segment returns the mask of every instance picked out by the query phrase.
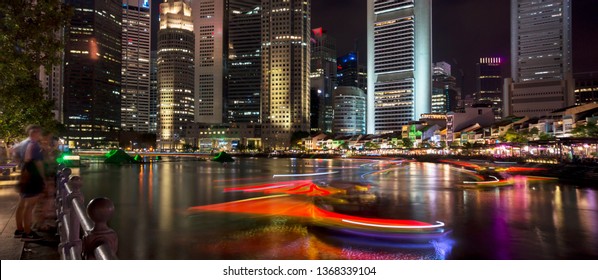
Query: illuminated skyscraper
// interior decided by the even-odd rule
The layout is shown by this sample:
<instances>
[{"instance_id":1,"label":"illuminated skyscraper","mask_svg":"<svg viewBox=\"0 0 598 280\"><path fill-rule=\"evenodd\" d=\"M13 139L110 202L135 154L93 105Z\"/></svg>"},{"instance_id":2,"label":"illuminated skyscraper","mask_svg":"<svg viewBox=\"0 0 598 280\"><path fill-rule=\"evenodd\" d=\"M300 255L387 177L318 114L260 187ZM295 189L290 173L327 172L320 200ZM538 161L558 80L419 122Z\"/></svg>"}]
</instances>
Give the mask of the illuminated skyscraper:
<instances>
[{"instance_id":1,"label":"illuminated skyscraper","mask_svg":"<svg viewBox=\"0 0 598 280\"><path fill-rule=\"evenodd\" d=\"M334 92L334 113L333 130L335 134L347 135L366 134L365 123L366 97L364 92L359 88L351 86L339 86Z\"/></svg>"},{"instance_id":2,"label":"illuminated skyscraper","mask_svg":"<svg viewBox=\"0 0 598 280\"><path fill-rule=\"evenodd\" d=\"M63 65L59 64L57 65L53 65L48 71L44 66L40 66L39 71L38 78L40 81L40 85L46 93L46 98L54 101L54 106L52 111L54 115L55 120L63 123L63 104L62 100L63 96Z\"/></svg>"},{"instance_id":3,"label":"illuminated skyscraper","mask_svg":"<svg viewBox=\"0 0 598 280\"><path fill-rule=\"evenodd\" d=\"M157 59L159 100L158 147L162 149L174 149L182 146L180 140L184 138L185 129L194 122L195 112L194 85L194 57L195 41L191 8L182 0L167 0L160 5L160 28L158 32L158 55Z\"/></svg>"},{"instance_id":4,"label":"illuminated skyscraper","mask_svg":"<svg viewBox=\"0 0 598 280\"><path fill-rule=\"evenodd\" d=\"M309 131L310 127L310 82L309 78L310 70L310 13L311 7L310 0L262 0L262 87L261 91L262 131L262 139L266 148L287 148L290 144L291 135L298 131Z\"/></svg>"},{"instance_id":5,"label":"illuminated skyscraper","mask_svg":"<svg viewBox=\"0 0 598 280\"><path fill-rule=\"evenodd\" d=\"M228 1L216 0L193 0L191 3L193 11L193 22L195 34L195 52L196 56L195 65L195 104L196 108L195 121L203 123L222 123L224 118L223 103L224 82L225 68L224 70L226 52L225 43L226 42L225 17L227 5Z\"/></svg>"},{"instance_id":6,"label":"illuminated skyscraper","mask_svg":"<svg viewBox=\"0 0 598 280\"><path fill-rule=\"evenodd\" d=\"M227 43L228 53L226 83L224 102L226 115L225 122L234 123L260 123L260 95L261 73L261 9L260 11L261 0L229 0L228 19L228 45Z\"/></svg>"},{"instance_id":7,"label":"illuminated skyscraper","mask_svg":"<svg viewBox=\"0 0 598 280\"><path fill-rule=\"evenodd\" d=\"M493 111L496 119L502 119L503 103L503 92L502 94L503 87L502 68L501 70L502 59L498 57L485 57L480 59L476 66L476 98L475 102L479 105L486 105L493 108Z\"/></svg>"},{"instance_id":8,"label":"illuminated skyscraper","mask_svg":"<svg viewBox=\"0 0 598 280\"><path fill-rule=\"evenodd\" d=\"M333 102L333 93L336 83L337 68L336 53L336 42L334 38L326 33L324 29L320 27L312 30L311 47L311 63L310 86L311 96L310 101L312 105L310 112L310 122L311 130L327 133L332 133L333 117L334 113Z\"/></svg>"},{"instance_id":9,"label":"illuminated skyscraper","mask_svg":"<svg viewBox=\"0 0 598 280\"><path fill-rule=\"evenodd\" d=\"M572 66L571 49L571 5L570 0L511 0L511 49L512 61L511 70L514 83L521 82L547 80L561 80L571 73Z\"/></svg>"},{"instance_id":10,"label":"illuminated skyscraper","mask_svg":"<svg viewBox=\"0 0 598 280\"><path fill-rule=\"evenodd\" d=\"M458 101L458 92L456 88L456 79L451 74L451 65L445 62L438 62L433 64L433 73L432 80L433 78L431 101L431 113L438 113L445 114L456 109Z\"/></svg>"},{"instance_id":11,"label":"illuminated skyscraper","mask_svg":"<svg viewBox=\"0 0 598 280\"><path fill-rule=\"evenodd\" d=\"M156 50L151 52L150 61L150 112L149 116L150 124L150 133L157 133L158 123L159 94L157 76L158 71L157 64L157 54Z\"/></svg>"},{"instance_id":12,"label":"illuminated skyscraper","mask_svg":"<svg viewBox=\"0 0 598 280\"><path fill-rule=\"evenodd\" d=\"M431 0L368 0L368 77L367 96L368 100L367 127L368 133L385 133L401 131L403 125L413 120L418 120L421 114L431 112L431 77L432 73L431 48Z\"/></svg>"},{"instance_id":13,"label":"illuminated skyscraper","mask_svg":"<svg viewBox=\"0 0 598 280\"><path fill-rule=\"evenodd\" d=\"M511 49L512 63L511 67L512 83L505 84L505 98L510 101L505 103L506 115L515 115L540 116L545 115L555 110L574 104L574 85L571 72L571 0L511 0Z\"/></svg>"},{"instance_id":14,"label":"illuminated skyscraper","mask_svg":"<svg viewBox=\"0 0 598 280\"><path fill-rule=\"evenodd\" d=\"M582 73L574 73L575 83L575 105L581 105L591 103L598 103L598 72L586 72Z\"/></svg>"},{"instance_id":15,"label":"illuminated skyscraper","mask_svg":"<svg viewBox=\"0 0 598 280\"><path fill-rule=\"evenodd\" d=\"M122 0L92 0L86 1L68 0L64 2L72 7L74 12L69 25L65 30L64 91L63 101L64 115L63 119L67 130L65 137L71 147L93 147L118 145L118 133L121 126L121 109L120 105L121 85L121 66Z\"/></svg>"},{"instance_id":16,"label":"illuminated skyscraper","mask_svg":"<svg viewBox=\"0 0 598 280\"><path fill-rule=\"evenodd\" d=\"M123 132L131 130L141 132L149 132L150 128L150 68L151 12L149 0L122 0L122 79L121 102L121 124Z\"/></svg>"},{"instance_id":17,"label":"illuminated skyscraper","mask_svg":"<svg viewBox=\"0 0 598 280\"><path fill-rule=\"evenodd\" d=\"M367 77L366 70L364 66L360 64L359 58L359 54L356 52L351 52L347 54L337 58L337 86L344 86L357 87L361 89L365 92L367 91Z\"/></svg>"}]
</instances>

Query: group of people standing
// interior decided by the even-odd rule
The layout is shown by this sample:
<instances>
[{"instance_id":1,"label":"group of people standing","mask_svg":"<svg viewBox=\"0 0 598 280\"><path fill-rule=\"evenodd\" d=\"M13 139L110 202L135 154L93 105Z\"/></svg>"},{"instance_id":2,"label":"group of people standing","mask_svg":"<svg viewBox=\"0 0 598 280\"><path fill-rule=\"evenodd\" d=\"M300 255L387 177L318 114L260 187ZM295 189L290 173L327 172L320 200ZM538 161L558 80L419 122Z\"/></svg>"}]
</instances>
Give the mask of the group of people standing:
<instances>
[{"instance_id":1,"label":"group of people standing","mask_svg":"<svg viewBox=\"0 0 598 280\"><path fill-rule=\"evenodd\" d=\"M57 168L56 160L58 152L55 139L51 133L44 132L40 126L35 125L31 125L26 128L27 138L12 148L13 157L19 164L21 171L21 175L17 184L17 190L21 196L16 211L16 224L17 228L14 234L14 238L20 238L24 241L37 241L43 239L37 232L33 230L34 224L37 231L48 231L55 228L55 214L53 210L55 191L55 179ZM34 209L37 209L35 217L34 216Z\"/></svg>"}]
</instances>

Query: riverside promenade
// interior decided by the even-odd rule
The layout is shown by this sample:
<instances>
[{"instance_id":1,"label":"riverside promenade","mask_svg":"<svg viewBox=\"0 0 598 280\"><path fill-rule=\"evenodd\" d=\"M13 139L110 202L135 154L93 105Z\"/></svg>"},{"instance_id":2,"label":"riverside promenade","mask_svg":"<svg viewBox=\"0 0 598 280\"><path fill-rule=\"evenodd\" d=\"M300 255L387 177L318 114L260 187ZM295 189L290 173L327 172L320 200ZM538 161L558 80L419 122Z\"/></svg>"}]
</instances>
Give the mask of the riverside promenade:
<instances>
[{"instance_id":1,"label":"riverside promenade","mask_svg":"<svg viewBox=\"0 0 598 280\"><path fill-rule=\"evenodd\" d=\"M38 232L45 239L35 242L24 242L19 238L14 238L14 232L16 229L15 214L19 199L19 195L15 190L15 186L17 182L14 177L0 179L0 260L55 260L60 259L57 248L59 238L52 232Z\"/></svg>"}]
</instances>

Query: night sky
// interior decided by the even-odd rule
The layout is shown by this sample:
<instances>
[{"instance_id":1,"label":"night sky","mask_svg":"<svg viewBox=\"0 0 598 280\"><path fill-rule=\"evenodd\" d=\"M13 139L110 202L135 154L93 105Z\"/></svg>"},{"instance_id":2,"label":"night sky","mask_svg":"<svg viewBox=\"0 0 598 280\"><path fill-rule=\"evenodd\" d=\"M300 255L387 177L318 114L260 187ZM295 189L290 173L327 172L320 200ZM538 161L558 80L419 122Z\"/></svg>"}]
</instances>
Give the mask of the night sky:
<instances>
[{"instance_id":1,"label":"night sky","mask_svg":"<svg viewBox=\"0 0 598 280\"><path fill-rule=\"evenodd\" d=\"M503 76L508 77L510 73L510 0L433 0L433 62L445 61L452 65L453 75L460 80L461 70L464 78L463 89L463 94L471 94L475 89L475 65L480 57L489 56L501 56L507 61L503 68ZM366 0L312 0L312 27L324 27L328 34L337 38L337 51L339 56L353 50L357 42L358 49L364 65L366 57ZM598 71L598 0L573 0L572 4L573 54L573 73L594 71ZM162 1L154 1L155 8Z\"/></svg>"}]
</instances>

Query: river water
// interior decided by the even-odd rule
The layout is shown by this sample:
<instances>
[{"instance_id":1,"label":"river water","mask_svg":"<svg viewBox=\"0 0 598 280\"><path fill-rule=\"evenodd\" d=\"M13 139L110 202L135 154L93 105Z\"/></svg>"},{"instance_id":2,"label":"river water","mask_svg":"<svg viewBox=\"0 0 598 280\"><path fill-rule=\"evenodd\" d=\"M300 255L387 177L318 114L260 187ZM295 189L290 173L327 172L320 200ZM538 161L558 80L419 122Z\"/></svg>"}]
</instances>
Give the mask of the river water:
<instances>
[{"instance_id":1,"label":"river water","mask_svg":"<svg viewBox=\"0 0 598 280\"><path fill-rule=\"evenodd\" d=\"M472 180L472 174L446 164L350 159L279 159L245 158L229 164L181 159L137 165L118 166L95 163L78 171L83 179L86 200L104 195L115 203L115 214L109 223L119 236L119 259L431 259L598 259L598 190L561 184L557 181L516 177L510 185L485 186L463 185L464 181ZM309 216L297 214L307 212L319 201L318 187L305 194L298 192L288 196L270 192L280 184L311 181L319 186L367 185L373 201L353 202L326 209L339 209L346 214L368 218L414 220L434 224L438 221L444 223L443 232L432 236L415 234L415 238L387 236L385 232L375 235L350 234L313 223ZM204 211L211 205L217 205L217 211ZM306 177L289 176L315 174Z\"/></svg>"}]
</instances>

